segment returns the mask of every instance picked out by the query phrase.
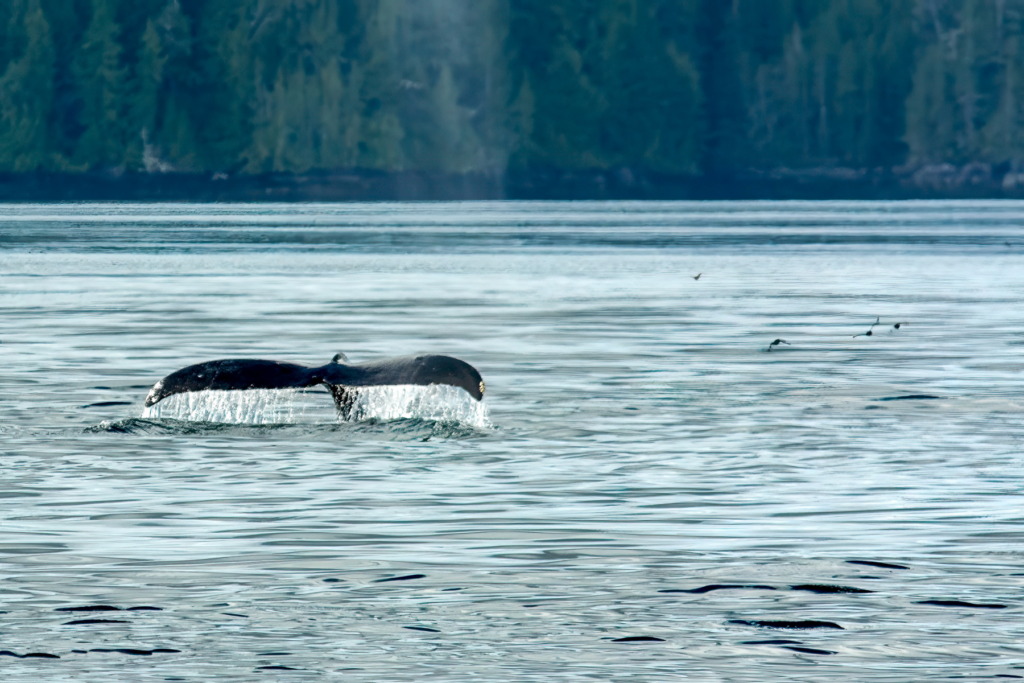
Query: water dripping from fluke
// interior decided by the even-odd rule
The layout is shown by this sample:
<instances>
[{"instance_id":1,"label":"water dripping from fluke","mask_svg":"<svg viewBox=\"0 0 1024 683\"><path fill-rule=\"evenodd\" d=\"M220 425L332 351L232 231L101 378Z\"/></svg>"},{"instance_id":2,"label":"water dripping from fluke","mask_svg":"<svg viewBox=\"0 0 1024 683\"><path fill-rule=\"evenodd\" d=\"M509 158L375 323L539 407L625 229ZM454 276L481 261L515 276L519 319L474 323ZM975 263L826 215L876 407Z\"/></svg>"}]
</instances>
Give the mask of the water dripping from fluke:
<instances>
[{"instance_id":1,"label":"water dripping from fluke","mask_svg":"<svg viewBox=\"0 0 1024 683\"><path fill-rule=\"evenodd\" d=\"M243 391L208 390L176 394L144 409L140 418L146 420L173 420L192 423L262 425L304 423L335 420L335 412L329 394L324 391L305 391L297 389L260 389Z\"/></svg>"},{"instance_id":2,"label":"water dripping from fluke","mask_svg":"<svg viewBox=\"0 0 1024 683\"><path fill-rule=\"evenodd\" d=\"M429 422L458 424L480 430L492 429L486 402L475 400L461 388L445 385L389 385L346 389L348 403L344 420L338 413L328 392L322 390L282 389L260 389L241 391L208 390L176 394L144 409L139 419L162 422L173 420L190 423L264 425L307 425L354 424L371 421L388 422L417 419Z\"/></svg>"}]
</instances>

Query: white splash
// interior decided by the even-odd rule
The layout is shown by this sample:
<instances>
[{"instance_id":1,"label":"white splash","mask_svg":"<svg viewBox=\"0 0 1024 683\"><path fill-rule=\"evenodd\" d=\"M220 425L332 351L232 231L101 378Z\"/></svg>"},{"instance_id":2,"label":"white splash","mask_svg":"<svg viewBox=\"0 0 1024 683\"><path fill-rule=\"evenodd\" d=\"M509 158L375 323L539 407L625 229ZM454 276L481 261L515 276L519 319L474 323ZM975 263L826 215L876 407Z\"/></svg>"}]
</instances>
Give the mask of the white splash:
<instances>
[{"instance_id":1,"label":"white splash","mask_svg":"<svg viewBox=\"0 0 1024 683\"><path fill-rule=\"evenodd\" d=\"M492 428L487 407L483 401L477 401L462 389L446 385L415 386L411 385L396 385L359 388L351 390L354 394L352 417L357 420L373 419L383 421L414 418L442 422L456 422L482 429Z\"/></svg>"},{"instance_id":2,"label":"white splash","mask_svg":"<svg viewBox=\"0 0 1024 683\"><path fill-rule=\"evenodd\" d=\"M286 390L206 391L175 394L144 410L141 417L147 419L173 419L185 421L259 425L309 423L319 424L336 422L340 419L328 391ZM445 385L419 386L401 385L349 389L354 395L352 419L358 421L370 420L387 421L406 419L419 419L443 422L456 422L484 430L492 426L486 404L475 400L461 389Z\"/></svg>"},{"instance_id":3,"label":"white splash","mask_svg":"<svg viewBox=\"0 0 1024 683\"><path fill-rule=\"evenodd\" d=\"M186 421L243 424L274 424L306 422L322 422L336 419L332 401L327 393L313 393L292 389L279 390L262 390L228 391L210 390L177 394L166 398L155 405L144 409L141 418L164 418Z\"/></svg>"}]
</instances>

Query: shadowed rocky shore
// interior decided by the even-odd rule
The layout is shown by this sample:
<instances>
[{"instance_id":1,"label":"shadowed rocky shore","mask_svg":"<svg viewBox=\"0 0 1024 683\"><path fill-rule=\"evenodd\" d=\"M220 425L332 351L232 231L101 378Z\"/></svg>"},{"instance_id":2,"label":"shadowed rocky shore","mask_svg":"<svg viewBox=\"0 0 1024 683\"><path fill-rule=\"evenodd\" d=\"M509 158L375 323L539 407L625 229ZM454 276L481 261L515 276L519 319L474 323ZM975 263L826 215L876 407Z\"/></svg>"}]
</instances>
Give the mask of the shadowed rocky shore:
<instances>
[{"instance_id":1,"label":"shadowed rocky shore","mask_svg":"<svg viewBox=\"0 0 1024 683\"><path fill-rule=\"evenodd\" d=\"M752 169L730 175L704 176L655 174L628 169L569 171L554 169L539 169L501 173L384 172L359 169L301 174L228 175L221 173L169 173L157 174L108 172L76 174L46 173L0 174L0 202L67 201L193 201L197 202L451 200L515 199L531 200L616 199L869 199L1024 198L1024 168L975 162L960 166L948 164L874 169L839 167Z\"/></svg>"}]
</instances>

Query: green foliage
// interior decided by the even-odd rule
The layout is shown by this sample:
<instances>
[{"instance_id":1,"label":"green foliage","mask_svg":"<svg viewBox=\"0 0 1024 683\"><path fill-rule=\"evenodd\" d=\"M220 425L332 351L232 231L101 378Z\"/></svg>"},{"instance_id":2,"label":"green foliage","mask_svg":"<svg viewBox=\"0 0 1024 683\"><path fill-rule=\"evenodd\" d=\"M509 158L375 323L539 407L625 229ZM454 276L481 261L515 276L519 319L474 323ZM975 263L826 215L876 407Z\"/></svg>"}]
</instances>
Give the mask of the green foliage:
<instances>
[{"instance_id":1,"label":"green foliage","mask_svg":"<svg viewBox=\"0 0 1024 683\"><path fill-rule=\"evenodd\" d=\"M917 163L943 161L959 163L973 160L1024 163L1024 114L1021 110L1022 96L1022 56L1020 51L1024 3L1020 0L1001 0L997 1L963 0L957 2L934 0L922 17L926 29L921 32L922 44L913 79L913 88L907 100L907 125L906 140L910 148L910 160Z\"/></svg>"},{"instance_id":2,"label":"green foliage","mask_svg":"<svg viewBox=\"0 0 1024 683\"><path fill-rule=\"evenodd\" d=\"M115 9L112 0L93 0L93 16L84 35L78 55L72 66L74 81L83 100L80 122L84 130L78 140L75 159L87 165L119 165L124 159L125 137L123 123L125 73L120 60L122 49L118 41L119 28L115 20Z\"/></svg>"},{"instance_id":3,"label":"green foliage","mask_svg":"<svg viewBox=\"0 0 1024 683\"><path fill-rule=\"evenodd\" d=\"M0 170L17 172L32 171L58 165L51 157L47 136L47 128L53 102L53 86L55 54L49 26L38 0L14 0L10 9L7 34L12 43L25 45L21 53L13 52L0 79Z\"/></svg>"},{"instance_id":4,"label":"green foliage","mask_svg":"<svg viewBox=\"0 0 1024 683\"><path fill-rule=\"evenodd\" d=\"M910 89L910 73L906 67L914 62L912 0L862 0L858 3L837 1L819 4L817 13L805 12L805 22L792 22L777 54L760 51L771 58L760 60L758 52L751 52L746 59L747 96L752 140L758 149L761 164L874 166L901 164L907 151L902 140L905 129L904 104Z\"/></svg>"},{"instance_id":5,"label":"green foliage","mask_svg":"<svg viewBox=\"0 0 1024 683\"><path fill-rule=\"evenodd\" d=\"M670 174L729 173L748 167L881 166L979 160L1024 165L1024 0L431 0L8 0L0 5L0 171L123 169L130 171L289 172L352 168L502 173L508 168L631 169Z\"/></svg>"},{"instance_id":6,"label":"green foliage","mask_svg":"<svg viewBox=\"0 0 1024 683\"><path fill-rule=\"evenodd\" d=\"M544 4L535 0L514 0L511 4L510 50L519 82L519 94L512 109L517 129L529 131L528 137L518 136L512 159L519 166L550 166L569 169L629 167L644 167L663 172L692 172L698 168L701 93L699 75L687 48L663 32L663 6L677 3L652 3L639 0L592 0L586 3L563 0Z\"/></svg>"}]
</instances>

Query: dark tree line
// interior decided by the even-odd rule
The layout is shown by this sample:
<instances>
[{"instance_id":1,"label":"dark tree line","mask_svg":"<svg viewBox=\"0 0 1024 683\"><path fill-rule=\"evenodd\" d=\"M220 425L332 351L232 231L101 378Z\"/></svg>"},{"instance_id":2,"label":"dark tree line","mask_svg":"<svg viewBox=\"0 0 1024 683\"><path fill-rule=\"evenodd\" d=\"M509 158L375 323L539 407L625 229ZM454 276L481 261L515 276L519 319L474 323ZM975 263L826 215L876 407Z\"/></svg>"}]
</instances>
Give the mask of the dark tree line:
<instances>
[{"instance_id":1,"label":"dark tree line","mask_svg":"<svg viewBox=\"0 0 1024 683\"><path fill-rule=\"evenodd\" d=\"M600 169L631 168L674 174L724 173L749 168L840 166L870 168L909 164L1024 161L1024 0L7 0L0 5L0 171L255 172L351 168L501 173L510 168Z\"/></svg>"}]
</instances>

